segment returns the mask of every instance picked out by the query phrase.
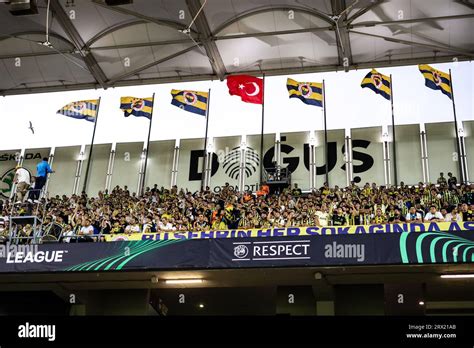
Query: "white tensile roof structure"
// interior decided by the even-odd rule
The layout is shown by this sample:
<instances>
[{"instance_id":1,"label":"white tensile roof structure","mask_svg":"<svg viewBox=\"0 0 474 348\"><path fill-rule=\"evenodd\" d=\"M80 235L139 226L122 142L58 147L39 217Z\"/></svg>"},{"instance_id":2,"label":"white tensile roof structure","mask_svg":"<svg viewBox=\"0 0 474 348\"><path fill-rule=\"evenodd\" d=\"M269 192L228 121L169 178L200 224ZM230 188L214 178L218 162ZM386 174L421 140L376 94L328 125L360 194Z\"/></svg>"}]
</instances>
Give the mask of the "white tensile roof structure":
<instances>
[{"instance_id":1,"label":"white tensile roof structure","mask_svg":"<svg viewBox=\"0 0 474 348\"><path fill-rule=\"evenodd\" d=\"M130 4L109 7L104 0L37 0L38 14L15 16L10 13L11 4L0 2L0 95L7 95L122 86L203 80L223 79L230 74L241 73L275 75L329 71L336 71L427 63L471 60L474 56L474 0L210 0L135 0Z\"/></svg>"}]
</instances>

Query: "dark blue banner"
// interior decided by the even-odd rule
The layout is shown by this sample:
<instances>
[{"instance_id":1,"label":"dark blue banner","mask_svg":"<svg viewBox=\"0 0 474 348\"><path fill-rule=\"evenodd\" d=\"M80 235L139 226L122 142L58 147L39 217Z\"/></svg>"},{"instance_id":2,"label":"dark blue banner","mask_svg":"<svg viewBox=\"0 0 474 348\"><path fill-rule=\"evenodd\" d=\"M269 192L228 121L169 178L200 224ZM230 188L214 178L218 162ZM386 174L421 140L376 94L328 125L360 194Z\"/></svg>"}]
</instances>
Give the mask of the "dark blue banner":
<instances>
[{"instance_id":1,"label":"dark blue banner","mask_svg":"<svg viewBox=\"0 0 474 348\"><path fill-rule=\"evenodd\" d=\"M337 266L399 264L468 263L474 262L474 234L468 231L451 233L443 232L410 232L387 234L357 235L297 236L257 238L187 239L132 241L97 243L46 244L33 246L0 245L0 273L23 272L73 272L137 270L243 268L260 267L315 266Z\"/></svg>"}]
</instances>

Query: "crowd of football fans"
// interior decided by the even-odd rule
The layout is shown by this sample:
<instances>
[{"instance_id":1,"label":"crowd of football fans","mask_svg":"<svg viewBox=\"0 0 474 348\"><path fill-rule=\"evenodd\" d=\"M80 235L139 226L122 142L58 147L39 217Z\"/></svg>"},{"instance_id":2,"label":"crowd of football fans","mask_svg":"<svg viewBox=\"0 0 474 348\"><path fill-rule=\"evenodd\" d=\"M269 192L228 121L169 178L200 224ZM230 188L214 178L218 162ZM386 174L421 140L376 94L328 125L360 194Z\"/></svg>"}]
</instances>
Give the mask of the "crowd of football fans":
<instances>
[{"instance_id":1,"label":"crowd of football fans","mask_svg":"<svg viewBox=\"0 0 474 348\"><path fill-rule=\"evenodd\" d=\"M110 192L99 192L98 197L89 197L85 194L51 198L38 205L24 204L18 207L7 201L0 203L0 235L8 232L8 217L15 208L15 215L26 215L37 214L43 221L44 226L53 223L63 227L62 241L86 240L97 241L105 238L88 238L92 236L111 234L154 233L181 231L223 230L299 226L330 226L380 224L387 223L443 221L474 221L474 185L458 185L452 179L449 183L443 176L439 178L437 184L408 186L402 183L397 187L386 187L368 183L359 186L354 183L345 188L324 186L311 192L303 193L296 185L279 193L270 193L268 186L264 185L256 193L248 192L238 193L227 183L218 194L207 189L196 192L190 192L174 187L170 189L147 188L142 197L130 192L127 187L116 187ZM23 226L23 234L31 234L31 226Z\"/></svg>"}]
</instances>

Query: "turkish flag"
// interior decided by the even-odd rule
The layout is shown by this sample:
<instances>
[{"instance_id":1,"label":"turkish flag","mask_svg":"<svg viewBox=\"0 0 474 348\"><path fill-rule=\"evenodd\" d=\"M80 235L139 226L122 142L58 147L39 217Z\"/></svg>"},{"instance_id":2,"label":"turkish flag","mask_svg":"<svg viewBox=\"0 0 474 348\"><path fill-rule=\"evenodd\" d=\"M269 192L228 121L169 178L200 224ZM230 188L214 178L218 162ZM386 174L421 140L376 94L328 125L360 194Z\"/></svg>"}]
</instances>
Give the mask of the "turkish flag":
<instances>
[{"instance_id":1,"label":"turkish flag","mask_svg":"<svg viewBox=\"0 0 474 348\"><path fill-rule=\"evenodd\" d=\"M227 77L227 85L229 89L229 95L236 95L240 96L242 101L250 103L261 104L263 103L263 79L248 75L233 75Z\"/></svg>"}]
</instances>

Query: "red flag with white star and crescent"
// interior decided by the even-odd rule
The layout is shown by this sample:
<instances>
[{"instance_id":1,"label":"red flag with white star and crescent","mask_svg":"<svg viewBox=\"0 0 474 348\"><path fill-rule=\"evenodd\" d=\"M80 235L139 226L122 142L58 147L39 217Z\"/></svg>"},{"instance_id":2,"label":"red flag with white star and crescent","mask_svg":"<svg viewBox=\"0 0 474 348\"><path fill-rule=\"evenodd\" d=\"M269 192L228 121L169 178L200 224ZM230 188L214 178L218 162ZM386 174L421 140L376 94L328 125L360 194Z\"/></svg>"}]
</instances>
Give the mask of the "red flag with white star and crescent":
<instances>
[{"instance_id":1,"label":"red flag with white star and crescent","mask_svg":"<svg viewBox=\"0 0 474 348\"><path fill-rule=\"evenodd\" d=\"M229 89L229 95L235 95L240 96L243 102L258 104L263 104L263 79L248 75L233 75L227 77L227 85Z\"/></svg>"}]
</instances>

